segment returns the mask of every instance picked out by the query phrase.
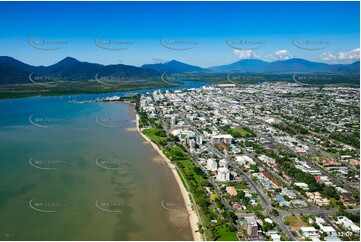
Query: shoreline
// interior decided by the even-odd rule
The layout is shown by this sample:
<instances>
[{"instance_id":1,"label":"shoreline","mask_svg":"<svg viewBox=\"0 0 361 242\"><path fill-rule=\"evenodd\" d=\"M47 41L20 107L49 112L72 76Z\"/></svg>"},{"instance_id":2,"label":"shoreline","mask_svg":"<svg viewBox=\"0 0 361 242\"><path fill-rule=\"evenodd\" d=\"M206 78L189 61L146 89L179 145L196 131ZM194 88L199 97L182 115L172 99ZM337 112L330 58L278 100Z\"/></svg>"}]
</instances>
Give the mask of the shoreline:
<instances>
[{"instance_id":1,"label":"shoreline","mask_svg":"<svg viewBox=\"0 0 361 242\"><path fill-rule=\"evenodd\" d=\"M199 229L198 228L199 219L196 213L192 208L190 211L188 210L189 214L189 218L190 226L192 231L193 241L203 241L202 236L199 232L195 232ZM158 153L167 163L167 165L171 168L175 166L171 163L171 162L164 154L158 146L154 143L144 134L142 132L139 127L139 116L140 115L136 114L136 127L138 132L145 140L151 144L151 145ZM185 187L182 182L180 177L176 170L177 169L171 169L174 176L182 195L185 204L192 204L190 200L189 195Z\"/></svg>"}]
</instances>

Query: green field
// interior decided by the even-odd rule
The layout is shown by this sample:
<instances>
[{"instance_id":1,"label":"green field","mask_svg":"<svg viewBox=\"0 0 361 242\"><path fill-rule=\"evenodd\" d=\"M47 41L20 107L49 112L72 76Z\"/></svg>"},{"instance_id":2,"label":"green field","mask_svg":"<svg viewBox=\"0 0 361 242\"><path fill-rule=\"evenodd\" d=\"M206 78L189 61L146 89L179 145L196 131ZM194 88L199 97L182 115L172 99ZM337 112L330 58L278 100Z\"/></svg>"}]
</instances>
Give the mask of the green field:
<instances>
[{"instance_id":1,"label":"green field","mask_svg":"<svg viewBox=\"0 0 361 242\"><path fill-rule=\"evenodd\" d=\"M253 135L252 133L248 131L241 127L237 127L235 128L231 128L230 127L229 132L234 138L243 137L249 137Z\"/></svg>"},{"instance_id":2,"label":"green field","mask_svg":"<svg viewBox=\"0 0 361 242\"><path fill-rule=\"evenodd\" d=\"M161 129L154 128L152 129L143 130L143 133L148 137L154 142L158 144L161 144L159 143L163 142L167 141L167 137L162 136L158 135L162 133L163 132L165 132Z\"/></svg>"},{"instance_id":3,"label":"green field","mask_svg":"<svg viewBox=\"0 0 361 242\"><path fill-rule=\"evenodd\" d=\"M224 227L221 227L217 230L220 236L218 239L220 241L238 241L238 239L235 232L231 232L227 227L223 226Z\"/></svg>"}]
</instances>

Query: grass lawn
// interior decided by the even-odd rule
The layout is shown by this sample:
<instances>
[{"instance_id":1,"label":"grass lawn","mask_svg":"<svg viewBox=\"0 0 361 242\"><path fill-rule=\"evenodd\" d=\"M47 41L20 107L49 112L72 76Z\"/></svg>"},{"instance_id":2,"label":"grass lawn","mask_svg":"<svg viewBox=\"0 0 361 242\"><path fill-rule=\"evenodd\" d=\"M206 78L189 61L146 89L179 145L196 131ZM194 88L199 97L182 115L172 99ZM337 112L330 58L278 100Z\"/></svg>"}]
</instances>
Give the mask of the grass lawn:
<instances>
[{"instance_id":1,"label":"grass lawn","mask_svg":"<svg viewBox=\"0 0 361 242\"><path fill-rule=\"evenodd\" d=\"M154 142L159 144L160 142L168 140L167 139L167 137L161 137L156 134L158 132L163 131L160 129L152 128L154 129L148 129L143 131L143 133L147 136Z\"/></svg>"},{"instance_id":2,"label":"grass lawn","mask_svg":"<svg viewBox=\"0 0 361 242\"><path fill-rule=\"evenodd\" d=\"M236 127L238 128L231 128L231 135L235 137L240 136L244 137L251 136L252 134L244 129L240 127Z\"/></svg>"},{"instance_id":3,"label":"grass lawn","mask_svg":"<svg viewBox=\"0 0 361 242\"><path fill-rule=\"evenodd\" d=\"M223 226L223 227L218 228L218 231L220 235L220 238L217 239L220 241L238 241L238 239L235 232L231 232L227 227Z\"/></svg>"}]
</instances>

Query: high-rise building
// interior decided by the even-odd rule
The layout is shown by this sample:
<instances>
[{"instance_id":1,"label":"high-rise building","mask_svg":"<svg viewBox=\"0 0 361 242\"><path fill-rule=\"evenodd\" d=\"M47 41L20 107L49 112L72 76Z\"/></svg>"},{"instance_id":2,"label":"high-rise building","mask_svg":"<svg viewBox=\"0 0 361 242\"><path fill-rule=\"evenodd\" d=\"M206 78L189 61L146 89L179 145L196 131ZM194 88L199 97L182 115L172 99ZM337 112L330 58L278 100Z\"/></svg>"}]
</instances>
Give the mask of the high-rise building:
<instances>
[{"instance_id":1,"label":"high-rise building","mask_svg":"<svg viewBox=\"0 0 361 242\"><path fill-rule=\"evenodd\" d=\"M250 216L248 217L244 217L244 228L247 232L248 237L251 238L255 238L259 236L259 231L257 222L255 218L256 217Z\"/></svg>"}]
</instances>

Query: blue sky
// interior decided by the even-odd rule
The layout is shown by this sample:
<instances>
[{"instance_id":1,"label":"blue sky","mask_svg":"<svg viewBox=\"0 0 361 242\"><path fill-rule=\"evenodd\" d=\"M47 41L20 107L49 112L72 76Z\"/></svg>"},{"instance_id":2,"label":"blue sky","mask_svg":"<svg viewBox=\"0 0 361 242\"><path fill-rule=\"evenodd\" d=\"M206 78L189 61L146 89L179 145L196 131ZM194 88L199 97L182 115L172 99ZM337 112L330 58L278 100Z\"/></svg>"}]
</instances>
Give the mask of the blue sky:
<instances>
[{"instance_id":1,"label":"blue sky","mask_svg":"<svg viewBox=\"0 0 361 242\"><path fill-rule=\"evenodd\" d=\"M333 63L350 63L359 59L360 38L359 40L360 19L359 2L31 2L0 2L0 55L7 55L33 65L50 65L68 56L84 61L106 64L127 64L139 66L143 64L168 61L173 59L204 67L226 64L245 58L255 58L268 61L281 60L296 57L315 61ZM42 40L61 42L60 44L38 44ZM108 48L100 48L94 43L97 37L100 45ZM184 44L174 44L174 41L188 41ZM232 42L231 46L226 43L227 37ZM171 48L167 48L160 43L162 37L164 44ZM55 47L60 48L55 50L43 50ZM256 44L245 44L245 42L253 42ZM129 48L118 50L108 50L112 49Z\"/></svg>"}]
</instances>

